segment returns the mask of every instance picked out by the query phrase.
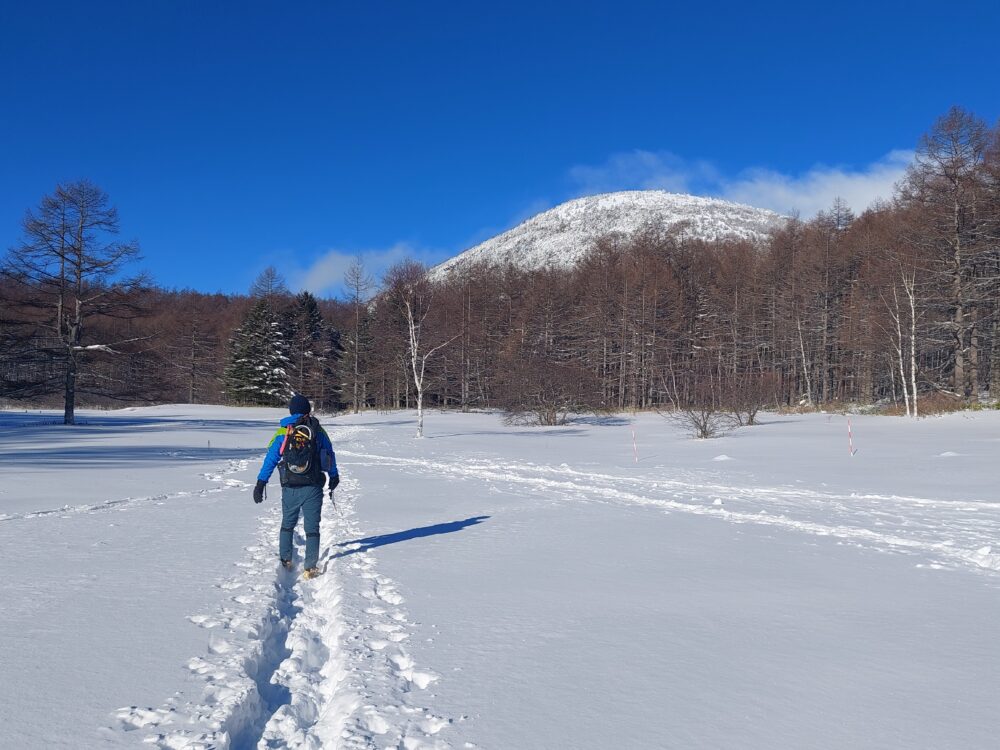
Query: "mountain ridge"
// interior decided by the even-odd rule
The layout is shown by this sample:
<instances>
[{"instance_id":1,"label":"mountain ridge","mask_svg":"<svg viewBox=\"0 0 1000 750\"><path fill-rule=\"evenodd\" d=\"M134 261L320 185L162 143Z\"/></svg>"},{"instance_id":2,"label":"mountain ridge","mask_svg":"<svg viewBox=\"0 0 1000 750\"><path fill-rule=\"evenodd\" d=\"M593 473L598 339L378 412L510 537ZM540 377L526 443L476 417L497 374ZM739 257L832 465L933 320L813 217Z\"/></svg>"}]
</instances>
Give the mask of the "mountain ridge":
<instances>
[{"instance_id":1,"label":"mountain ridge","mask_svg":"<svg viewBox=\"0 0 1000 750\"><path fill-rule=\"evenodd\" d=\"M430 271L432 277L441 278L455 270L479 264L495 267L511 264L528 271L546 267L567 268L579 262L598 237L614 233L630 235L652 222L668 229L684 227L691 237L707 241L730 240L764 241L772 229L781 225L787 218L771 211L724 200L654 190L605 193L574 199L542 212L499 234L433 267Z\"/></svg>"}]
</instances>

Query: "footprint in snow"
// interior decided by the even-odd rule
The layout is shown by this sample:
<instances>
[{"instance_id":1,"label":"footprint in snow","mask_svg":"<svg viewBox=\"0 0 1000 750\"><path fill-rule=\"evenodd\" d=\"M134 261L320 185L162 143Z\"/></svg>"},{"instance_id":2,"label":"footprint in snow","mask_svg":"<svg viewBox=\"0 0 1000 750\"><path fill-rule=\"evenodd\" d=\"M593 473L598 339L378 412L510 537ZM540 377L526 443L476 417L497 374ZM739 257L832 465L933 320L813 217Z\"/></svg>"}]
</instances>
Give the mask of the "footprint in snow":
<instances>
[{"instance_id":1,"label":"footprint in snow","mask_svg":"<svg viewBox=\"0 0 1000 750\"><path fill-rule=\"evenodd\" d=\"M193 615L186 618L194 624L207 629L218 627L221 623L214 618L206 615Z\"/></svg>"},{"instance_id":2,"label":"footprint in snow","mask_svg":"<svg viewBox=\"0 0 1000 750\"><path fill-rule=\"evenodd\" d=\"M114 714L123 730L128 731L149 727L156 727L173 722L174 709L164 709L142 708L131 706L118 709Z\"/></svg>"},{"instance_id":3,"label":"footprint in snow","mask_svg":"<svg viewBox=\"0 0 1000 750\"><path fill-rule=\"evenodd\" d=\"M233 650L233 646L231 642L222 638L213 635L209 637L208 652L216 655L229 653Z\"/></svg>"},{"instance_id":4,"label":"footprint in snow","mask_svg":"<svg viewBox=\"0 0 1000 750\"><path fill-rule=\"evenodd\" d=\"M429 735L437 734L442 729L452 724L451 720L441 717L428 714L422 721L418 722L418 727L425 733Z\"/></svg>"},{"instance_id":5,"label":"footprint in snow","mask_svg":"<svg viewBox=\"0 0 1000 750\"><path fill-rule=\"evenodd\" d=\"M375 594L378 599L391 605L398 606L404 602L404 598L393 589L379 586L376 590Z\"/></svg>"},{"instance_id":6,"label":"footprint in snow","mask_svg":"<svg viewBox=\"0 0 1000 750\"><path fill-rule=\"evenodd\" d=\"M391 655L389 659L397 669L401 671L411 669L414 665L412 658L408 655L402 652Z\"/></svg>"},{"instance_id":7,"label":"footprint in snow","mask_svg":"<svg viewBox=\"0 0 1000 750\"><path fill-rule=\"evenodd\" d=\"M369 732L376 735L383 735L390 731L391 726L383 717L376 713L372 712L365 715L361 721L362 726Z\"/></svg>"},{"instance_id":8,"label":"footprint in snow","mask_svg":"<svg viewBox=\"0 0 1000 750\"><path fill-rule=\"evenodd\" d=\"M427 688L433 682L438 679L437 675L426 672L422 672L410 669L399 672L399 674L404 680L422 690Z\"/></svg>"},{"instance_id":9,"label":"footprint in snow","mask_svg":"<svg viewBox=\"0 0 1000 750\"><path fill-rule=\"evenodd\" d=\"M194 657L187 662L188 670L203 677L210 681L216 679L223 679L226 677L225 673L212 664L199 657Z\"/></svg>"}]
</instances>

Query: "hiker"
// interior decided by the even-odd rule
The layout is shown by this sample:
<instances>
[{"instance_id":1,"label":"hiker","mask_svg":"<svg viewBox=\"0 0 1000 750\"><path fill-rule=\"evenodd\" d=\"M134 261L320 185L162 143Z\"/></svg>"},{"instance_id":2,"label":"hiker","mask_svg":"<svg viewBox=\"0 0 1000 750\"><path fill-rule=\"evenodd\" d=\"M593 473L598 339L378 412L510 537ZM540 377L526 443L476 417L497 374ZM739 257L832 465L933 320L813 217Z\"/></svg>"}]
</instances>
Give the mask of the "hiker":
<instances>
[{"instance_id":1,"label":"hiker","mask_svg":"<svg viewBox=\"0 0 1000 750\"><path fill-rule=\"evenodd\" d=\"M315 417L311 416L311 404L305 396L296 393L289 402L290 416L281 419L279 428L271 440L253 492L254 503L263 502L265 488L273 471L277 466L282 490L283 517L279 535L279 555L283 568L292 570L292 538L301 509L306 535L305 568L304 578L312 578L319 574L318 562L320 539L320 520L326 471L329 475L329 493L332 501L334 490L340 482L332 442Z\"/></svg>"}]
</instances>

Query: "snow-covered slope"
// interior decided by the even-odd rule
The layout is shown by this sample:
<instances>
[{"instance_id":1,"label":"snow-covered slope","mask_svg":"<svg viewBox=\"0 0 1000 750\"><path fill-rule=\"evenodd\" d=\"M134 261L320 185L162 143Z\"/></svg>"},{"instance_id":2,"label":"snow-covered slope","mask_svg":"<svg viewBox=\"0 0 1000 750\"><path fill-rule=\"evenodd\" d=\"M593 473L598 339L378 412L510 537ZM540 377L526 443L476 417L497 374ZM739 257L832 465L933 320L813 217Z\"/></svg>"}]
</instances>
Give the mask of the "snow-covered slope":
<instances>
[{"instance_id":1,"label":"snow-covered slope","mask_svg":"<svg viewBox=\"0 0 1000 750\"><path fill-rule=\"evenodd\" d=\"M631 234L651 224L669 228L681 228L692 237L709 241L731 239L762 241L770 230L783 222L784 218L772 211L715 199L650 190L616 192L575 199L537 215L515 227L462 253L432 269L432 275L439 277L451 270L477 264L500 266L510 264L530 270L545 267L570 267L580 260L598 237L612 233Z\"/></svg>"},{"instance_id":2,"label":"snow-covered slope","mask_svg":"<svg viewBox=\"0 0 1000 750\"><path fill-rule=\"evenodd\" d=\"M854 415L854 453L848 452L846 416L826 414L766 415L759 425L713 440L693 440L657 414L582 417L567 426L534 430L504 425L499 414L428 413L425 440L415 440L413 411L321 417L336 447L342 482L323 508L320 578L309 582L277 565L277 537L282 518L276 477L266 502L254 505L249 492L281 410L174 405L103 412L80 410L75 428L61 426L59 412L0 412L0 748L59 750L257 748L366 750L704 748L727 750L995 750L1000 732L1000 642L988 625L1000 621L1000 514L994 470L1000 412L988 411L921 420Z\"/></svg>"}]
</instances>

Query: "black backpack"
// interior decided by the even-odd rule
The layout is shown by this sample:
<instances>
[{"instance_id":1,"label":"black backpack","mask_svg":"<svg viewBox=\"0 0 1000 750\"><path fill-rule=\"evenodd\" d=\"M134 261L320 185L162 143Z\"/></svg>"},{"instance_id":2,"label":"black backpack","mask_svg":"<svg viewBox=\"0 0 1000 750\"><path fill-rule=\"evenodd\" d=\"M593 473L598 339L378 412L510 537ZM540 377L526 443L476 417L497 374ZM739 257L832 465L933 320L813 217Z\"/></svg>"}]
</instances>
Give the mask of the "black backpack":
<instances>
[{"instance_id":1,"label":"black backpack","mask_svg":"<svg viewBox=\"0 0 1000 750\"><path fill-rule=\"evenodd\" d=\"M318 421L308 416L304 416L286 429L286 434L281 451L281 459L278 465L281 486L323 486L325 479L322 472L319 452L318 433L320 428Z\"/></svg>"}]
</instances>

